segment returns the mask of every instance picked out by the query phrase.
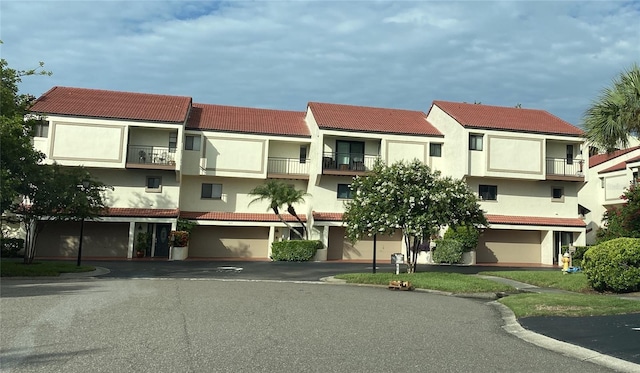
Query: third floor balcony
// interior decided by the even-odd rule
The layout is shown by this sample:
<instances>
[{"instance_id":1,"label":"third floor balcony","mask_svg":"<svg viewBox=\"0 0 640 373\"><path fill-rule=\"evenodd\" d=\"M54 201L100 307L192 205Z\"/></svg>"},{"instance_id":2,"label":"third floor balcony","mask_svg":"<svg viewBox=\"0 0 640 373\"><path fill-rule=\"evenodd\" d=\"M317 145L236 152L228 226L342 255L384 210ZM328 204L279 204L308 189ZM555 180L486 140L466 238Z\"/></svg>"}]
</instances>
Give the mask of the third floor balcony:
<instances>
[{"instance_id":1,"label":"third floor balcony","mask_svg":"<svg viewBox=\"0 0 640 373\"><path fill-rule=\"evenodd\" d=\"M570 158L556 158L546 157L546 180L571 181L584 181L584 161Z\"/></svg>"},{"instance_id":2,"label":"third floor balcony","mask_svg":"<svg viewBox=\"0 0 640 373\"><path fill-rule=\"evenodd\" d=\"M136 145L128 145L126 168L153 169L159 169L174 170L176 166L176 149L167 147L158 146Z\"/></svg>"},{"instance_id":3,"label":"third floor balcony","mask_svg":"<svg viewBox=\"0 0 640 373\"><path fill-rule=\"evenodd\" d=\"M372 169L376 161L380 157L377 155L368 155L361 153L327 152L323 154L322 173L328 175L343 175L352 176L364 174Z\"/></svg>"}]
</instances>

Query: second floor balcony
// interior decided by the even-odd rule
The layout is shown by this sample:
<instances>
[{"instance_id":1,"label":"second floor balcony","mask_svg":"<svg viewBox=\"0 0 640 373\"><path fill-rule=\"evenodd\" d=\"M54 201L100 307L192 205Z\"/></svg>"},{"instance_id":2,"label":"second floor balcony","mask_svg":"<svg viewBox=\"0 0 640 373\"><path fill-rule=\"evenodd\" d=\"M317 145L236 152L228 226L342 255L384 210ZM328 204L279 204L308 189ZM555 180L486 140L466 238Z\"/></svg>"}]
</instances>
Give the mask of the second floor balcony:
<instances>
[{"instance_id":1,"label":"second floor balcony","mask_svg":"<svg viewBox=\"0 0 640 373\"><path fill-rule=\"evenodd\" d=\"M548 157L546 160L546 180L571 181L584 181L584 162L581 160L576 160L569 158L552 158Z\"/></svg>"},{"instance_id":2,"label":"second floor balcony","mask_svg":"<svg viewBox=\"0 0 640 373\"><path fill-rule=\"evenodd\" d=\"M156 169L175 169L176 161L176 149L167 147L157 146L131 145L128 148L126 167L129 168Z\"/></svg>"},{"instance_id":3,"label":"second floor balcony","mask_svg":"<svg viewBox=\"0 0 640 373\"><path fill-rule=\"evenodd\" d=\"M267 177L272 178L301 179L309 179L309 166L310 164L309 159L272 157L269 157L267 167Z\"/></svg>"},{"instance_id":4,"label":"second floor balcony","mask_svg":"<svg viewBox=\"0 0 640 373\"><path fill-rule=\"evenodd\" d=\"M379 156L375 155L367 155L360 153L351 153L329 152L323 154L322 171L323 174L343 175L359 175L371 170Z\"/></svg>"}]
</instances>

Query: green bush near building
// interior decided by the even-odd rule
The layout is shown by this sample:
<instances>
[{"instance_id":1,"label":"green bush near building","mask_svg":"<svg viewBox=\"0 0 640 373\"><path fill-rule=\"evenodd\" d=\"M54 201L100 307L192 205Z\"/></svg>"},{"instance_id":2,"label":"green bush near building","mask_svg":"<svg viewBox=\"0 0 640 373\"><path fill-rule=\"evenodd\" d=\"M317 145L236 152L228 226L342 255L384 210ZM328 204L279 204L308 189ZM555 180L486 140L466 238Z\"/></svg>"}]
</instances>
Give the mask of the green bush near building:
<instances>
[{"instance_id":1,"label":"green bush near building","mask_svg":"<svg viewBox=\"0 0 640 373\"><path fill-rule=\"evenodd\" d=\"M272 252L271 259L275 261L298 261L298 262L311 260L315 255L317 250L322 248L323 246L321 242L316 240L290 240L288 241L273 242L272 247Z\"/></svg>"},{"instance_id":2,"label":"green bush near building","mask_svg":"<svg viewBox=\"0 0 640 373\"><path fill-rule=\"evenodd\" d=\"M583 264L584 271L591 286L598 291L610 291L618 293L623 293L640 291L640 239L636 238L619 238L603 242L590 248L584 255Z\"/></svg>"},{"instance_id":3,"label":"green bush near building","mask_svg":"<svg viewBox=\"0 0 640 373\"><path fill-rule=\"evenodd\" d=\"M460 241L453 239L441 239L436 242L436 246L433 252L433 261L436 263L444 263L453 264L458 263L461 261L464 249L463 245Z\"/></svg>"}]
</instances>

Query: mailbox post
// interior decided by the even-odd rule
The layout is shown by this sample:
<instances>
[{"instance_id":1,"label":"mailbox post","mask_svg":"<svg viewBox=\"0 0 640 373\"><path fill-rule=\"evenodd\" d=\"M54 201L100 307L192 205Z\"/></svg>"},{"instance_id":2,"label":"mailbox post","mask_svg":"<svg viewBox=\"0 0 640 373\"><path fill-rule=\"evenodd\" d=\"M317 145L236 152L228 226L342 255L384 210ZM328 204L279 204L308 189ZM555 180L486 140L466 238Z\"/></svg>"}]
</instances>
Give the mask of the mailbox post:
<instances>
[{"instance_id":1,"label":"mailbox post","mask_svg":"<svg viewBox=\"0 0 640 373\"><path fill-rule=\"evenodd\" d=\"M395 264L396 265L396 269L395 274L398 275L399 273L400 264L404 264L404 255L401 253L393 253L391 256L391 264Z\"/></svg>"}]
</instances>

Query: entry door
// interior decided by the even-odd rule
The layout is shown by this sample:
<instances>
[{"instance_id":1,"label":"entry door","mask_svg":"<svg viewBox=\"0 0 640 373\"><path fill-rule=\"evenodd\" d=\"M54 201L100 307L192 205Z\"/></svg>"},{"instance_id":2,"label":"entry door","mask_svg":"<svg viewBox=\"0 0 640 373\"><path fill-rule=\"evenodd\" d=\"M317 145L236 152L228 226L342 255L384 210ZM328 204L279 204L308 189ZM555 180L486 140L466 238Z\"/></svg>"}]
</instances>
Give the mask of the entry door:
<instances>
[{"instance_id":1,"label":"entry door","mask_svg":"<svg viewBox=\"0 0 640 373\"><path fill-rule=\"evenodd\" d=\"M171 224L156 224L155 235L155 244L154 257L164 257L168 258L169 252L169 237L171 229Z\"/></svg>"}]
</instances>

